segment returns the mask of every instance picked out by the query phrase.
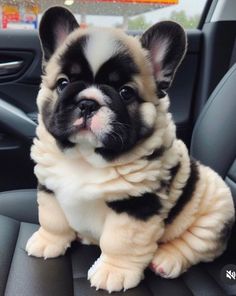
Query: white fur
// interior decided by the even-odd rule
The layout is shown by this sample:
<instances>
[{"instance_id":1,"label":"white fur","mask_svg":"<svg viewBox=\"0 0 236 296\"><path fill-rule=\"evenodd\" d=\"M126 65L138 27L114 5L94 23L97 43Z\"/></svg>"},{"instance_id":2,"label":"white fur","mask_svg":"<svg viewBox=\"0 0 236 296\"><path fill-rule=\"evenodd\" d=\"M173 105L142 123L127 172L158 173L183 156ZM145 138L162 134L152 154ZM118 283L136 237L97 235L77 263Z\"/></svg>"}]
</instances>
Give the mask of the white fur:
<instances>
[{"instance_id":1,"label":"white fur","mask_svg":"<svg viewBox=\"0 0 236 296\"><path fill-rule=\"evenodd\" d=\"M105 96L102 92L101 90L94 86L90 86L92 87L89 87L80 92L78 97L79 97L80 100L82 98L87 99L91 99L96 100L100 105L104 104L105 100L104 101Z\"/></svg>"},{"instance_id":2,"label":"white fur","mask_svg":"<svg viewBox=\"0 0 236 296\"><path fill-rule=\"evenodd\" d=\"M89 62L92 69L94 76L97 72L101 65L111 57L117 52L118 48L115 42L116 40L112 34L108 31L104 31L103 34L98 34L98 32L95 28L94 30L90 35L89 39L84 50L85 54L86 57ZM96 55L95 53L94 51L96 51Z\"/></svg>"}]
</instances>

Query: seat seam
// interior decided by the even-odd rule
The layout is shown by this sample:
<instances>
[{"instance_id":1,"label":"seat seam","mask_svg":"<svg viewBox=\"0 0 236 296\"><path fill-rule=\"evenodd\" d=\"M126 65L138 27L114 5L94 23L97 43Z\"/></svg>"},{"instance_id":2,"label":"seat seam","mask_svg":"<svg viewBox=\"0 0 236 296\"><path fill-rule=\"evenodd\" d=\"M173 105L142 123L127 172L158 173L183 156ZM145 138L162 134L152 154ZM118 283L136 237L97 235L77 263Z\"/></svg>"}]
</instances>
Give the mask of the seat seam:
<instances>
[{"instance_id":1,"label":"seat seam","mask_svg":"<svg viewBox=\"0 0 236 296\"><path fill-rule=\"evenodd\" d=\"M194 292L191 287L186 281L184 275L181 276L181 277L184 283L188 289L189 289L193 296L195 295Z\"/></svg>"},{"instance_id":2,"label":"seat seam","mask_svg":"<svg viewBox=\"0 0 236 296\"><path fill-rule=\"evenodd\" d=\"M182 282L189 291L190 292L192 296L194 296L194 294L192 290L189 286L184 279L184 278L182 275L181 277L177 278L182 281Z\"/></svg>"},{"instance_id":3,"label":"seat seam","mask_svg":"<svg viewBox=\"0 0 236 296\"><path fill-rule=\"evenodd\" d=\"M11 260L8 271L7 281L6 281L4 289L4 296L6 291L6 290L9 279L9 276L11 271L13 259L15 255L16 246L19 238L19 235L21 227L21 222L14 220L19 223L18 228L18 233L15 241L15 245Z\"/></svg>"},{"instance_id":4,"label":"seat seam","mask_svg":"<svg viewBox=\"0 0 236 296\"><path fill-rule=\"evenodd\" d=\"M17 192L25 192L23 191L31 192L29 191L35 192L38 190L36 189L30 188L26 189L28 188L24 189L20 189L10 190L0 192L0 197L2 195L12 193L10 194Z\"/></svg>"},{"instance_id":5,"label":"seat seam","mask_svg":"<svg viewBox=\"0 0 236 296\"><path fill-rule=\"evenodd\" d=\"M222 81L222 85L218 84L220 85L218 85L219 89L215 94L213 93L214 96L211 98L210 99L208 106L206 106L206 108L203 112L203 113L201 117L203 117L208 110L218 94L221 92L223 87L228 81L234 73L236 70L236 66L234 70L233 68L232 71L226 79L225 77L225 81ZM202 121L202 118L201 119Z\"/></svg>"},{"instance_id":6,"label":"seat seam","mask_svg":"<svg viewBox=\"0 0 236 296\"><path fill-rule=\"evenodd\" d=\"M144 280L144 284L148 291L149 291L150 295L153 295L154 296L154 294L150 286L147 281L148 280Z\"/></svg>"},{"instance_id":7,"label":"seat seam","mask_svg":"<svg viewBox=\"0 0 236 296\"><path fill-rule=\"evenodd\" d=\"M72 260L72 253L70 249L69 257L70 267L71 273L71 277L72 287L73 295L75 295L74 291L75 287L74 282L73 267Z\"/></svg>"},{"instance_id":8,"label":"seat seam","mask_svg":"<svg viewBox=\"0 0 236 296\"><path fill-rule=\"evenodd\" d=\"M225 179L227 177L231 179L231 182L232 180L235 184L235 182L232 178L228 177L228 174L236 158L236 155L232 156L232 159L229 164L226 170L225 169L225 173L224 176L221 177Z\"/></svg>"},{"instance_id":9,"label":"seat seam","mask_svg":"<svg viewBox=\"0 0 236 296\"><path fill-rule=\"evenodd\" d=\"M233 178L226 174L225 178L226 180L226 178L230 180L228 181L232 181L231 182L236 184L236 180L233 179Z\"/></svg>"},{"instance_id":10,"label":"seat seam","mask_svg":"<svg viewBox=\"0 0 236 296\"><path fill-rule=\"evenodd\" d=\"M228 181L232 181L231 182L236 184L236 181L229 176L227 174L225 177L226 180L226 178L230 180Z\"/></svg>"},{"instance_id":11,"label":"seat seam","mask_svg":"<svg viewBox=\"0 0 236 296\"><path fill-rule=\"evenodd\" d=\"M220 288L221 288L221 289L225 294L226 292L226 291L224 287L218 282L217 281L214 277L208 270L206 267L207 266L203 266L204 269L210 277L211 278L212 278L216 285Z\"/></svg>"},{"instance_id":12,"label":"seat seam","mask_svg":"<svg viewBox=\"0 0 236 296\"><path fill-rule=\"evenodd\" d=\"M17 220L18 219L13 218L10 216L6 214L0 214L0 216L4 217L8 217L7 218L12 220L21 224L22 223L26 223L30 224L39 225L39 221L35 222L23 221L25 220L21 221Z\"/></svg>"}]
</instances>

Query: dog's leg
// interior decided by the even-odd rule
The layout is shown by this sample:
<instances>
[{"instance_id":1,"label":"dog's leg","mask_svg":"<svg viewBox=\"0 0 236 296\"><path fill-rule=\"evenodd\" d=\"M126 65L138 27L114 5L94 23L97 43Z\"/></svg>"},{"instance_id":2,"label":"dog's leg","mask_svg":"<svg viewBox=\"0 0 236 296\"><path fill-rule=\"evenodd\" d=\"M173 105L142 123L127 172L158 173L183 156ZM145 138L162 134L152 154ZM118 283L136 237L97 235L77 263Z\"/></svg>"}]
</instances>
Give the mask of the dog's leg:
<instances>
[{"instance_id":1,"label":"dog's leg","mask_svg":"<svg viewBox=\"0 0 236 296\"><path fill-rule=\"evenodd\" d=\"M45 191L39 191L38 194L39 216L39 221L41 226L38 231L35 232L28 241L26 246L26 250L28 255L32 255L38 257L51 258L59 256L64 254L66 250L70 245L71 241L75 240L76 234L70 227L62 210L60 207L58 202L53 194Z\"/></svg>"},{"instance_id":2,"label":"dog's leg","mask_svg":"<svg viewBox=\"0 0 236 296\"><path fill-rule=\"evenodd\" d=\"M191 266L200 262L204 262L211 261L222 253L225 248L232 224L232 220L229 220L226 224L222 223L222 219L218 219L221 215L216 213L211 213L211 215L202 216L188 229L178 238L172 240L166 243L159 244L158 249L149 267L157 274L165 278L175 278L187 270Z\"/></svg>"},{"instance_id":3,"label":"dog's leg","mask_svg":"<svg viewBox=\"0 0 236 296\"><path fill-rule=\"evenodd\" d=\"M88 277L90 280L92 286L96 287L96 289L104 289L110 292L124 290L134 287L139 283L143 276L143 272L150 262L157 248L156 241L163 235L163 225L159 217L155 216L146 221L137 220L125 214L116 214L115 212L111 212L106 219L103 232L100 241L101 255L88 272Z\"/></svg>"}]
</instances>

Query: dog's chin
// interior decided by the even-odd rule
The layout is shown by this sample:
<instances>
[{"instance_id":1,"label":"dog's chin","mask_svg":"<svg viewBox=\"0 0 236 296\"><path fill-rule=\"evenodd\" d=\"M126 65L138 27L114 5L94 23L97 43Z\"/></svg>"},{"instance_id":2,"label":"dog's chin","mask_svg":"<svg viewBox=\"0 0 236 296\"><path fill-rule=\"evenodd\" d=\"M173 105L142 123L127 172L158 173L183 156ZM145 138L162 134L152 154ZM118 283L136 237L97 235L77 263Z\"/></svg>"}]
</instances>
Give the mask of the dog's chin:
<instances>
[{"instance_id":1,"label":"dog's chin","mask_svg":"<svg viewBox=\"0 0 236 296\"><path fill-rule=\"evenodd\" d=\"M88 146L89 147L95 148L99 148L103 146L102 143L102 139L104 138L105 134L109 133L111 131L111 127L109 123L109 118L108 118L101 112L97 112L97 113L90 118L89 118L85 120L82 118L77 119L73 122L72 127L73 132L69 137L69 141L74 144L80 145L84 147Z\"/></svg>"},{"instance_id":2,"label":"dog's chin","mask_svg":"<svg viewBox=\"0 0 236 296\"><path fill-rule=\"evenodd\" d=\"M102 145L97 136L91 129L82 129L79 131L74 133L69 137L69 141L73 144L77 145L78 146L95 148L103 146Z\"/></svg>"}]
</instances>

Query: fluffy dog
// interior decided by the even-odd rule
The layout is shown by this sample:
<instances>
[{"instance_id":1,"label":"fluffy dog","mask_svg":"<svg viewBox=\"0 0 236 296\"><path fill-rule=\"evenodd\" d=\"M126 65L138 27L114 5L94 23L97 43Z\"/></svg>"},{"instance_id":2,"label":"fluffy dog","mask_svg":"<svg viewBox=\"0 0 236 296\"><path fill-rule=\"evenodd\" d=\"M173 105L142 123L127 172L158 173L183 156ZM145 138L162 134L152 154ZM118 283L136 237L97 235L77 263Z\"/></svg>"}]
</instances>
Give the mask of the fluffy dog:
<instances>
[{"instance_id":1,"label":"fluffy dog","mask_svg":"<svg viewBox=\"0 0 236 296\"><path fill-rule=\"evenodd\" d=\"M209 261L220 255L226 247L227 231L231 228L234 218L234 206L230 191L224 182L214 171L190 158L184 142L176 139L176 129L170 113L168 113L169 99L166 93L186 50L186 37L183 29L178 24L171 22L162 22L158 23L145 32L140 39L129 36L117 29L102 29L96 28L80 29L73 15L67 10L61 7L55 7L47 10L42 19L39 32L43 51L43 71L42 82L37 101L39 112L39 124L31 155L36 164L35 173L39 181L38 198L40 228L29 240L26 247L28 254L38 257L50 258L63 255L72 241L79 237L83 243L99 244L102 254L87 273L92 286L112 292L136 286L142 278L144 269L149 265L158 274L166 278L175 278L192 265L202 261Z\"/></svg>"}]
</instances>

